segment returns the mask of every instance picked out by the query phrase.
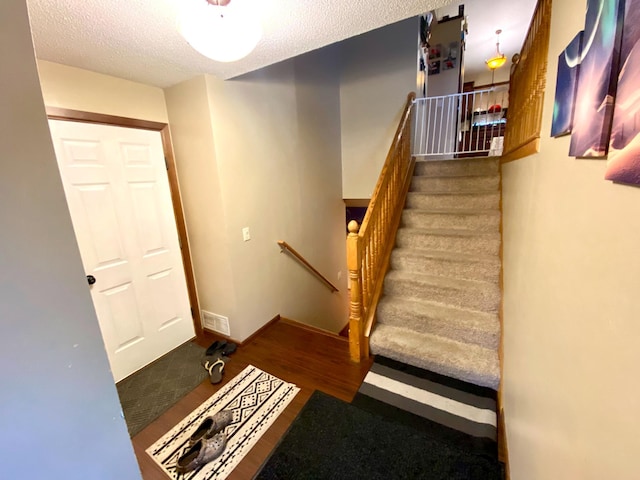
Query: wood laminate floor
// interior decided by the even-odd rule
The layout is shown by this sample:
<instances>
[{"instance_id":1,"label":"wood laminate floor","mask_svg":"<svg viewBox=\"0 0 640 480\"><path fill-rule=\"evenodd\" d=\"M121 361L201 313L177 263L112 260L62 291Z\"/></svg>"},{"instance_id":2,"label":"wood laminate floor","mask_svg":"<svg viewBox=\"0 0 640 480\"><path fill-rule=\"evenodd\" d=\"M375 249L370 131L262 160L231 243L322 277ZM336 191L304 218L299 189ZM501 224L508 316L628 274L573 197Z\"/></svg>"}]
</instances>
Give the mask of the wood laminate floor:
<instances>
[{"instance_id":1,"label":"wood laminate floor","mask_svg":"<svg viewBox=\"0 0 640 480\"><path fill-rule=\"evenodd\" d=\"M348 340L340 336L321 332L285 319L280 319L269 326L246 344L240 347L231 357L231 361L226 365L223 381L220 385L212 385L207 379L164 414L134 437L132 441L144 480L164 479L168 478L144 451L153 443L247 366L251 364L288 382L295 383L301 390L291 403L231 474L228 478L245 480L253 477L292 422L312 393L316 389L346 401L351 402L371 364L370 358L358 364L350 362ZM216 336L208 336L199 342L203 347L207 347L215 340Z\"/></svg>"}]
</instances>

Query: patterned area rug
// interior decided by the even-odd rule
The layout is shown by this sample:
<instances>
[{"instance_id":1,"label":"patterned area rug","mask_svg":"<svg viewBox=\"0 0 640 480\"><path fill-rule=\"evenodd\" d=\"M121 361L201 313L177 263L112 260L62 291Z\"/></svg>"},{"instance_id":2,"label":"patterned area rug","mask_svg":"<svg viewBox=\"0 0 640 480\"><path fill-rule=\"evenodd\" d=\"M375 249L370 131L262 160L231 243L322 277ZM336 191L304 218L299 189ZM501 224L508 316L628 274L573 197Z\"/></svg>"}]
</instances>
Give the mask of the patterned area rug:
<instances>
[{"instance_id":1,"label":"patterned area rug","mask_svg":"<svg viewBox=\"0 0 640 480\"><path fill-rule=\"evenodd\" d=\"M173 479L196 480L212 480L224 479L242 459L300 390L294 385L283 381L253 366L250 365L184 419L175 427L149 448L147 452L160 467ZM204 418L224 409L233 410L233 421L225 430L227 437L227 445L222 455L197 471L182 475L176 472L175 465L177 460L187 448L187 440Z\"/></svg>"},{"instance_id":2,"label":"patterned area rug","mask_svg":"<svg viewBox=\"0 0 640 480\"><path fill-rule=\"evenodd\" d=\"M351 404L394 421L419 429L440 441L446 441L468 452L497 456L497 438L496 391L444 376L377 355L374 363Z\"/></svg>"},{"instance_id":3,"label":"patterned area rug","mask_svg":"<svg viewBox=\"0 0 640 480\"><path fill-rule=\"evenodd\" d=\"M134 436L195 388L207 377L207 373L200 364L200 360L206 349L188 341L151 364L116 384L120 400L130 436Z\"/></svg>"}]
</instances>

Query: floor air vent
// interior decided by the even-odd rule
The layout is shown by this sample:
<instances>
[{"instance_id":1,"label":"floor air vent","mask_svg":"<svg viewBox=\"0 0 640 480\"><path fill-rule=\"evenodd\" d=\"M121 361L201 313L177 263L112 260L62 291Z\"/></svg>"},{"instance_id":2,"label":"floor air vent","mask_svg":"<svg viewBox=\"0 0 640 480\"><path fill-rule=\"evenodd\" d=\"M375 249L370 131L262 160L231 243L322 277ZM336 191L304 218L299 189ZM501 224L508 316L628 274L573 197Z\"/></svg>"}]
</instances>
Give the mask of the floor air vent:
<instances>
[{"instance_id":1,"label":"floor air vent","mask_svg":"<svg viewBox=\"0 0 640 480\"><path fill-rule=\"evenodd\" d=\"M210 312L202 310L203 322L203 327L206 329L211 330L224 335L230 336L230 332L229 321L228 317L227 317Z\"/></svg>"}]
</instances>

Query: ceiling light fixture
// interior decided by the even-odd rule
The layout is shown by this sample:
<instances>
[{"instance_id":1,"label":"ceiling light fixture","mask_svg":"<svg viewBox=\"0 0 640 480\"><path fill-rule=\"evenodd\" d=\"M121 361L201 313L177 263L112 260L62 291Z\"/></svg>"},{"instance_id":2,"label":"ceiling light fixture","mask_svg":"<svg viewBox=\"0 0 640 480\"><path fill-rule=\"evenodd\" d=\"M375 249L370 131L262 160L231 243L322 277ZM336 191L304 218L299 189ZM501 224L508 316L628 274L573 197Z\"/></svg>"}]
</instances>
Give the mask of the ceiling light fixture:
<instances>
[{"instance_id":1,"label":"ceiling light fixture","mask_svg":"<svg viewBox=\"0 0 640 480\"><path fill-rule=\"evenodd\" d=\"M232 62L243 58L253 51L261 37L262 31L258 13L256 9L251 8L251 0L182 0L182 11L179 21L179 28L182 35L193 48L204 56L220 62Z\"/></svg>"},{"instance_id":2,"label":"ceiling light fixture","mask_svg":"<svg viewBox=\"0 0 640 480\"><path fill-rule=\"evenodd\" d=\"M498 68L502 67L506 62L506 56L500 52L499 45L500 45L499 40L499 36L503 30L499 29L495 31L497 36L496 49L496 56L491 58L486 61L487 67L493 71Z\"/></svg>"}]
</instances>

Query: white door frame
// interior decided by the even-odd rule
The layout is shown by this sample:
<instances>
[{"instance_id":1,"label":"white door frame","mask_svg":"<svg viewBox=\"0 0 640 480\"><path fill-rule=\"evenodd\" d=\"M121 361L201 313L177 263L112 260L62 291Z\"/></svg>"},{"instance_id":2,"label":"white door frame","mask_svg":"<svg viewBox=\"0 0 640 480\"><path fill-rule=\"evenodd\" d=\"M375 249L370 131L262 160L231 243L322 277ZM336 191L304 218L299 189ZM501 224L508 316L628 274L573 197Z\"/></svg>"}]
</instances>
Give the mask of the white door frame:
<instances>
[{"instance_id":1,"label":"white door frame","mask_svg":"<svg viewBox=\"0 0 640 480\"><path fill-rule=\"evenodd\" d=\"M175 160L168 123L164 123L109 115L54 107L46 107L47 117L52 120L60 120L99 124L156 131L160 133L162 141L174 213L180 245L192 316L192 319L197 339L202 338L204 334L200 320L201 316L189 243L187 235L186 226L178 181Z\"/></svg>"}]
</instances>

